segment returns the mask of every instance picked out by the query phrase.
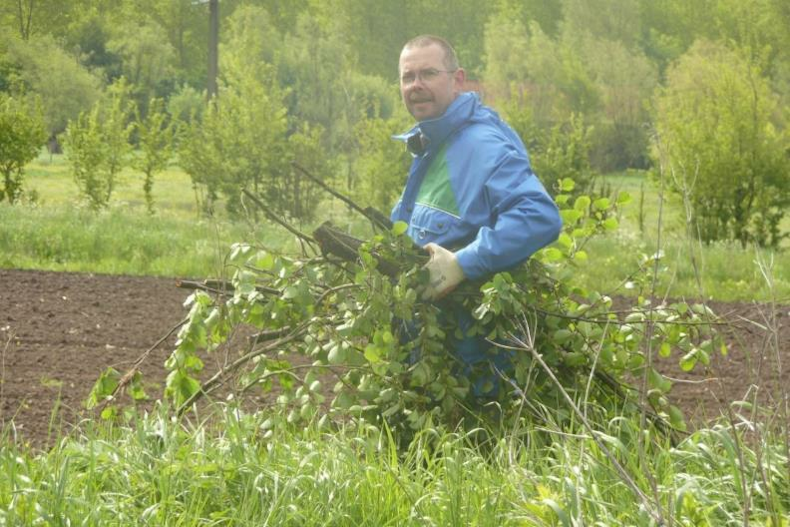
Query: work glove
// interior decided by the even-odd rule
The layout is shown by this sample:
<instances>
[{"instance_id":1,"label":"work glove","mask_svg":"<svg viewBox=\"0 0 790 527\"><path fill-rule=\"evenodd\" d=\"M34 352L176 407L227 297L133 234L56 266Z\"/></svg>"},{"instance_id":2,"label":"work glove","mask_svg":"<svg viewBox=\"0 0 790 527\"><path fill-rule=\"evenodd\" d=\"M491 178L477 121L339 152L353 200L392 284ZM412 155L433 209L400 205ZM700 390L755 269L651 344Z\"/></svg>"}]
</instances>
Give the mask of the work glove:
<instances>
[{"instance_id":1,"label":"work glove","mask_svg":"<svg viewBox=\"0 0 790 527\"><path fill-rule=\"evenodd\" d=\"M424 269L429 270L429 282L422 295L422 299L426 301L434 301L442 298L454 290L465 278L463 271L458 262L456 255L452 252L434 243L429 243L423 248L430 254L430 258Z\"/></svg>"}]
</instances>

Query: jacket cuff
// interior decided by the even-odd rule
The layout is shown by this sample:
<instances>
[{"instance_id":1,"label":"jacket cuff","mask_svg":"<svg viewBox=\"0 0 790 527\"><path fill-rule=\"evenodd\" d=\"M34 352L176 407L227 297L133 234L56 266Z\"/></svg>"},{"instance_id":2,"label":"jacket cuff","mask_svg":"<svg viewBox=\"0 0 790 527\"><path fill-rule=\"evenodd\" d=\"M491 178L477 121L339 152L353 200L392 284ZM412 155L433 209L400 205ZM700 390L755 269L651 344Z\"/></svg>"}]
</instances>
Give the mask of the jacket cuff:
<instances>
[{"instance_id":1,"label":"jacket cuff","mask_svg":"<svg viewBox=\"0 0 790 527\"><path fill-rule=\"evenodd\" d=\"M466 278L472 280L478 279L487 274L487 270L481 264L474 248L470 246L467 246L457 251L455 255L460 266L463 271Z\"/></svg>"}]
</instances>

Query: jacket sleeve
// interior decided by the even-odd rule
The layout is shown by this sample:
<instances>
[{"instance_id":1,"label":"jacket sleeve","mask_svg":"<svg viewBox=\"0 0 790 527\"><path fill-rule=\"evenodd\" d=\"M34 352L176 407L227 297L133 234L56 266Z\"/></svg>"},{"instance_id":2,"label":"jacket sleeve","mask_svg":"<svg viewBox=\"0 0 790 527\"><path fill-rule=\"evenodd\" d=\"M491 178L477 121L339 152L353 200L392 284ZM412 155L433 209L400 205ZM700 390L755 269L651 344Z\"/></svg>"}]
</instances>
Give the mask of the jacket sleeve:
<instances>
[{"instance_id":1,"label":"jacket sleeve","mask_svg":"<svg viewBox=\"0 0 790 527\"><path fill-rule=\"evenodd\" d=\"M524 261L541 248L557 239L562 223L556 205L539 180L532 172L527 156L511 150L503 155L486 181L484 193L491 211L491 223L481 228L471 243L455 253L467 279L475 279L510 268Z\"/></svg>"}]
</instances>

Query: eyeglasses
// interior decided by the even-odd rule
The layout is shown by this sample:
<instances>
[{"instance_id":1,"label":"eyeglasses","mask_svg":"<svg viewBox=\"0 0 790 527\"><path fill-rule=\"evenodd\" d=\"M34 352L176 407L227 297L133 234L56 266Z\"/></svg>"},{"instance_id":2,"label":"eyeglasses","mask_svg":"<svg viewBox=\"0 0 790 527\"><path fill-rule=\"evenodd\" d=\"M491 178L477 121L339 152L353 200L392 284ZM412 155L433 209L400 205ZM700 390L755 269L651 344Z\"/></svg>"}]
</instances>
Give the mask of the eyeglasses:
<instances>
[{"instance_id":1,"label":"eyeglasses","mask_svg":"<svg viewBox=\"0 0 790 527\"><path fill-rule=\"evenodd\" d=\"M419 79L423 82L429 83L437 78L440 73L453 73L458 70L441 70L433 68L426 68L415 72L411 71L403 73L400 77L400 81L402 85L409 85L415 82Z\"/></svg>"}]
</instances>

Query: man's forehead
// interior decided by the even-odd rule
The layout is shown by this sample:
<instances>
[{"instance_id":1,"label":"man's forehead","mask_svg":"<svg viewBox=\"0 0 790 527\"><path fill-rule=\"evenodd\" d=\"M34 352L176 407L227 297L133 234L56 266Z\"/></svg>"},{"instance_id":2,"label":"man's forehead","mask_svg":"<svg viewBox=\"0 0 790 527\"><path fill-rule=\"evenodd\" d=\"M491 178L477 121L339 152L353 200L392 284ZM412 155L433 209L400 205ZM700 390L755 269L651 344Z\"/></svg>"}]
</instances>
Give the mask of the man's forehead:
<instances>
[{"instance_id":1,"label":"man's forehead","mask_svg":"<svg viewBox=\"0 0 790 527\"><path fill-rule=\"evenodd\" d=\"M401 53L399 63L400 67L406 66L410 65L414 67L429 66L442 66L445 57L444 51L438 44L432 43L425 46L404 48Z\"/></svg>"}]
</instances>

